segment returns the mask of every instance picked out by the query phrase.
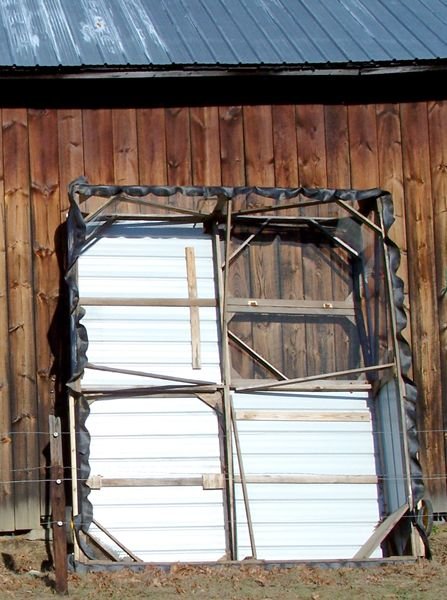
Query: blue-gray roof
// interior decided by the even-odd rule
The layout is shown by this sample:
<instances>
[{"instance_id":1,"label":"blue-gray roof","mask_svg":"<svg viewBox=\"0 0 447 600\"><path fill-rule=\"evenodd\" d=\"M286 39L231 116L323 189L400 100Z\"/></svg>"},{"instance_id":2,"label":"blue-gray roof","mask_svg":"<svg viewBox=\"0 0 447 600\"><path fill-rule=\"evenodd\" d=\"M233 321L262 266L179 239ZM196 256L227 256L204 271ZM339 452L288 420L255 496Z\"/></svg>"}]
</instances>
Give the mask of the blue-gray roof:
<instances>
[{"instance_id":1,"label":"blue-gray roof","mask_svg":"<svg viewBox=\"0 0 447 600\"><path fill-rule=\"evenodd\" d=\"M264 66L316 66L362 64L412 63L447 59L447 0L0 0L0 67L121 67L158 68Z\"/></svg>"}]
</instances>

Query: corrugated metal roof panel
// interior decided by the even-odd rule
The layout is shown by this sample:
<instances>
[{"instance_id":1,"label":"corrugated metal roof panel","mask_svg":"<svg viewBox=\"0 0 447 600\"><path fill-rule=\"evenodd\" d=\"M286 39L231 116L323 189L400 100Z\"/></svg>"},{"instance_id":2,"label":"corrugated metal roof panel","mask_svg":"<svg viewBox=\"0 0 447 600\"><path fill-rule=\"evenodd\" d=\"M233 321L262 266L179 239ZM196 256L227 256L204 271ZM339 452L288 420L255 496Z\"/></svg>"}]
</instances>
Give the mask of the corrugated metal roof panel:
<instances>
[{"instance_id":1,"label":"corrugated metal roof panel","mask_svg":"<svg viewBox=\"0 0 447 600\"><path fill-rule=\"evenodd\" d=\"M309 0L174 0L39 0L0 0L0 65L5 67L106 66L171 67L225 65L316 65L402 61L417 61L447 58L447 0Z\"/></svg>"}]
</instances>

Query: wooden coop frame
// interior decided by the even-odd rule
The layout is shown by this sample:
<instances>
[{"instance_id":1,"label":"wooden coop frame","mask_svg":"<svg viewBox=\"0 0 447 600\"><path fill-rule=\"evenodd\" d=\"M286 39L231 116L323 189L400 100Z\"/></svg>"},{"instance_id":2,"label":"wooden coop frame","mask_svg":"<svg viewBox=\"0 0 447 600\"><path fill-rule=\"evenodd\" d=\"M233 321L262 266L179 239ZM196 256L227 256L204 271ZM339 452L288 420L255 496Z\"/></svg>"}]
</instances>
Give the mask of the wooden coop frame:
<instances>
[{"instance_id":1,"label":"wooden coop frame","mask_svg":"<svg viewBox=\"0 0 447 600\"><path fill-rule=\"evenodd\" d=\"M393 220L391 195L381 190L349 190L262 188L119 186L91 185L81 178L70 185L70 211L68 219L68 266L66 278L70 292L71 347L72 369L69 400L75 541L75 563L88 568L113 564L139 565L146 562L94 518L88 499L90 491L117 487L198 486L204 489L222 490L224 507L225 561L238 560L235 485L241 488L252 560L259 560L247 486L275 481L284 484L372 484L382 488L380 518L374 531L351 557L323 562L363 564L382 545L385 556L416 556L421 553L420 538L427 540L416 516L423 497L422 475L417 456L418 446L414 417L416 390L408 376L410 351L401 333L405 325L402 283L396 274L400 253L388 234ZM369 420L367 413L329 415L315 411L253 410L234 407L233 395L285 392L296 393L351 392L367 390L378 404L373 413L374 427L389 420L388 434L379 431L376 441L381 468L378 475L365 474L349 475L334 474L252 475L246 473L238 428L239 420ZM91 403L119 398L177 398L182 396L199 399L217 415L222 472L191 477L110 477L91 474L88 465L89 443L85 424ZM157 298L83 296L78 290L78 261L81 256L116 225L128 223L161 227L202 226L212 240L216 298L203 298L198 294L194 249L187 246L185 256L188 296L177 299L160 294ZM88 340L82 322L85 306L126 306L130 309L143 306L183 307L189 309L192 369L201 369L200 308L217 309L221 376L217 381L142 370L137 372L88 361ZM231 265L266 235L288 237L299 230L311 239L327 240L328 245L347 257L348 262L358 266L351 296L340 299L322 298L245 297L232 293ZM260 318L282 315L311 321L319 318L350 321L359 329L360 363L344 369L306 374L287 372L243 337L233 325L239 315ZM134 386L84 386L82 379L85 372L135 376L142 382ZM372 259L381 264L383 272L374 294L370 293L363 266ZM251 364L252 378L235 372L233 352L242 353ZM379 348L375 326L380 314L381 328L385 322L383 349ZM110 543L103 543L88 530L92 523ZM369 250L362 247L362 234L374 240ZM277 564L294 563L294 559L264 561ZM342 222L350 225L346 231L339 227ZM240 230L238 241L234 244L233 235ZM356 229L351 241L349 227ZM372 306L380 299L383 307Z\"/></svg>"}]
</instances>

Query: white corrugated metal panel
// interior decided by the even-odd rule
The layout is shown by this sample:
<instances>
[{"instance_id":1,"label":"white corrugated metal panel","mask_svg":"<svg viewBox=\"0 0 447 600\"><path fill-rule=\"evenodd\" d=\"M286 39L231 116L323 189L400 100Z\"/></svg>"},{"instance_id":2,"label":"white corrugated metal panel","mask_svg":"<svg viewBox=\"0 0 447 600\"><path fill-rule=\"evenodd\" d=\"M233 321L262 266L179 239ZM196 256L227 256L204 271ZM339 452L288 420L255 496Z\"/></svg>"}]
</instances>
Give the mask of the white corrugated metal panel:
<instances>
[{"instance_id":1,"label":"white corrugated metal panel","mask_svg":"<svg viewBox=\"0 0 447 600\"><path fill-rule=\"evenodd\" d=\"M196 398L132 398L94 402L86 424L91 436L90 457L91 474L111 478L131 478L152 477L157 478L192 477L221 472L217 420L213 410ZM184 486L162 487L109 487L91 491L89 498L93 505L93 517L122 543L144 561L196 561L217 560L225 554L225 545L223 495L221 490L204 490L200 487ZM106 534L93 527L89 530L108 547L115 548ZM124 559L126 554L119 552Z\"/></svg>"},{"instance_id":2,"label":"white corrugated metal panel","mask_svg":"<svg viewBox=\"0 0 447 600\"><path fill-rule=\"evenodd\" d=\"M271 560L351 558L373 532L380 518L379 510L378 487L374 484L330 484L248 483L248 492L258 558ZM246 478L254 475L376 475L376 462L371 421L315 421L239 420L238 427ZM271 392L254 394L234 394L235 410L309 412L335 415L348 412L352 415L368 412L368 394L361 392L343 393L339 392L307 394ZM236 485L236 497L238 532L238 559L251 555L251 550L241 485ZM234 459L237 466L237 455Z\"/></svg>"},{"instance_id":3,"label":"white corrugated metal panel","mask_svg":"<svg viewBox=\"0 0 447 600\"><path fill-rule=\"evenodd\" d=\"M98 306L87 306L83 322L89 337L88 361L104 366L212 381L221 381L216 308L199 308L201 351L201 369L192 369L190 308L186 307L144 306L101 306L101 298L188 298L185 247L194 248L199 298L215 298L211 237L203 235L202 229L189 226L163 228L146 225L142 229L130 224L111 227L112 237L101 238L79 257L79 287L81 298L99 297ZM111 478L180 478L222 473L217 421L214 411L196 398L153 398L134 397L94 402L85 424L91 436L89 461L92 476ZM146 561L194 561L217 560L225 554L223 494L221 490L205 490L199 486L149 487L105 487L90 492L94 519L140 558ZM103 390L118 387L166 384L163 380L86 369L82 387L92 387ZM90 532L124 559L125 553L116 546L105 533L92 526Z\"/></svg>"},{"instance_id":4,"label":"white corrugated metal panel","mask_svg":"<svg viewBox=\"0 0 447 600\"><path fill-rule=\"evenodd\" d=\"M188 293L185 247L194 248L198 298L215 299L215 284L211 238L203 233L202 227L182 226L163 227L146 225L138 228L131 223L127 225L118 224L110 229L110 237L101 238L80 256L78 274L81 298L150 298L187 299ZM148 372L216 382L221 381L216 309L211 307L199 307L201 363L201 369L193 369L190 312L189 307L145 306L98 306L86 306L86 314L81 323L87 328L89 341L88 358L91 363L121 369ZM106 389L117 386L145 386L153 384L163 384L163 380L143 378L126 374L108 373L86 369L82 386Z\"/></svg>"},{"instance_id":5,"label":"white corrugated metal panel","mask_svg":"<svg viewBox=\"0 0 447 600\"><path fill-rule=\"evenodd\" d=\"M202 298L215 298L215 290L211 238L203 233L201 229L184 226L166 228L162 237L159 232L160 227L148 227L146 237L135 238L123 237L105 237L100 239L79 258L79 277L82 284L82 294L83 298L94 297L103 297L184 298L188 297L188 291L186 274L185 247L193 247L195 252L198 296ZM119 224L114 231L125 233L126 227ZM139 232L129 228L133 235Z\"/></svg>"}]
</instances>

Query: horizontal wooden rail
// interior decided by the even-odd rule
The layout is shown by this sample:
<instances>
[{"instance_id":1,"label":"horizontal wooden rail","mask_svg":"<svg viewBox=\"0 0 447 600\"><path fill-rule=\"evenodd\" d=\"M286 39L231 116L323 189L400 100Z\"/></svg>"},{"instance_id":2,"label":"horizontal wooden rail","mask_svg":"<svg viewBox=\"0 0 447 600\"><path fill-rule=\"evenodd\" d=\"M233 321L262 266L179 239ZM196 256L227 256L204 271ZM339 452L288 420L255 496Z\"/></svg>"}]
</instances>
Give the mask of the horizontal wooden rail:
<instances>
[{"instance_id":1,"label":"horizontal wooden rail","mask_svg":"<svg viewBox=\"0 0 447 600\"><path fill-rule=\"evenodd\" d=\"M164 487L187 486L199 486L205 489L223 489L225 485L224 474L208 474L195 477L153 478L108 478L100 476L91 476L87 481L87 485L92 489L98 490L104 487ZM378 484L378 478L374 475L353 475L303 474L298 475L290 474L274 475L264 474L257 475L245 475L245 483L250 484L298 484L302 485L315 484ZM237 474L234 478L234 483L242 483L241 477Z\"/></svg>"},{"instance_id":2,"label":"horizontal wooden rail","mask_svg":"<svg viewBox=\"0 0 447 600\"><path fill-rule=\"evenodd\" d=\"M311 381L306 381L299 383L292 383L282 386L282 390L287 391L296 391L300 392L307 391L366 391L370 390L372 386L369 382L362 380L332 380L319 379ZM251 379L233 378L231 384L232 388L245 388L250 387L264 383L268 385L276 383L277 379Z\"/></svg>"},{"instance_id":3,"label":"horizontal wooden rail","mask_svg":"<svg viewBox=\"0 0 447 600\"><path fill-rule=\"evenodd\" d=\"M80 304L84 306L145 306L188 307L216 307L216 300L212 298L138 298L132 297L128 298L120 297L82 297L80 300Z\"/></svg>"},{"instance_id":4,"label":"horizontal wooden rail","mask_svg":"<svg viewBox=\"0 0 447 600\"><path fill-rule=\"evenodd\" d=\"M311 315L320 316L322 315L354 317L355 313L353 302L328 300L327 301L275 299L241 298L228 298L227 305L228 312L247 313L286 314Z\"/></svg>"},{"instance_id":5,"label":"horizontal wooden rail","mask_svg":"<svg viewBox=\"0 0 447 600\"><path fill-rule=\"evenodd\" d=\"M280 411L258 410L236 410L236 417L238 420L269 421L297 421L310 422L314 421L333 422L367 422L371 420L370 413L366 411L348 412L322 411Z\"/></svg>"}]
</instances>

